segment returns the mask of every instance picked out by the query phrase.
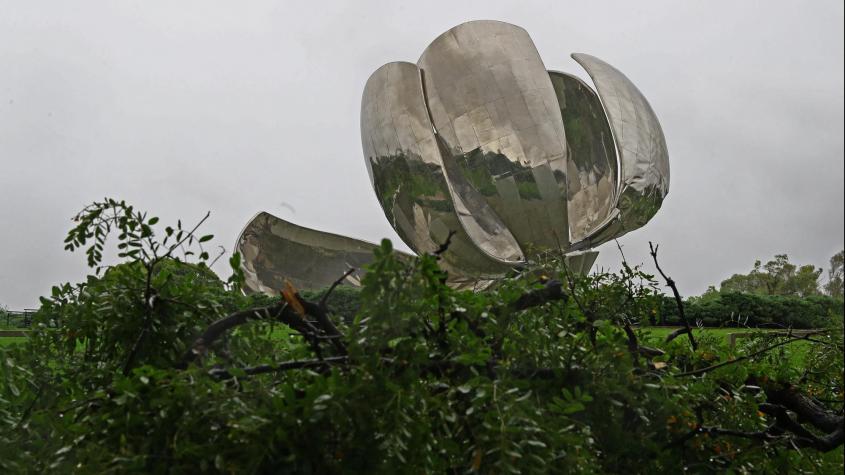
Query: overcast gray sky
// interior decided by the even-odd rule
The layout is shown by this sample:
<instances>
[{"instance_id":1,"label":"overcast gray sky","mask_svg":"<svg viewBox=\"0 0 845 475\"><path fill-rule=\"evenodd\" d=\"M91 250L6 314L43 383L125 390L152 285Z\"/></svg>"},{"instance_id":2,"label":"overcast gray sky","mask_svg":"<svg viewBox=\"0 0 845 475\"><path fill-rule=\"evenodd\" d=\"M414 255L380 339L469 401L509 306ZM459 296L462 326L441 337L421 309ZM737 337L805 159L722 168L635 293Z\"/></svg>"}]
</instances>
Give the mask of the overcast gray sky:
<instances>
[{"instance_id":1,"label":"overcast gray sky","mask_svg":"<svg viewBox=\"0 0 845 475\"><path fill-rule=\"evenodd\" d=\"M415 62L428 43L448 28L471 19L496 19L520 25L531 34L547 67L587 76L569 56L573 51L594 54L622 70L649 99L664 128L671 159L671 190L660 212L647 226L621 239L629 262L647 262L648 240L661 243L661 263L686 295L697 294L734 273L748 270L754 261L787 252L793 261L827 267L827 259L843 245L843 1L760 1L517 2L485 1L348 2L320 1L0 1L0 303L14 310L32 306L56 283L82 281L87 272L84 254L64 252L62 242L74 215L82 206L105 196L122 198L161 217L163 222L193 221L212 211L206 230L229 250L243 225L260 209L302 225L373 241L386 237L399 241L376 201L363 162L359 131L360 98L367 77L379 66L394 59ZM618 269L619 253L612 242L602 247L598 265Z\"/></svg>"}]
</instances>

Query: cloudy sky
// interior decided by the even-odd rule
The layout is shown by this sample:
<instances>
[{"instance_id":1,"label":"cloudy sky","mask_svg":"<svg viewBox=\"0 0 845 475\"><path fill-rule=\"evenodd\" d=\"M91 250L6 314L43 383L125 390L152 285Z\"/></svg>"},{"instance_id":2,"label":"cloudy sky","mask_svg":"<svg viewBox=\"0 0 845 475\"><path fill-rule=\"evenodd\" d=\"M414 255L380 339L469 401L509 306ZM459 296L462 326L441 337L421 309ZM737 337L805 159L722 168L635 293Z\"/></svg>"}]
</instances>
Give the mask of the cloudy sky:
<instances>
[{"instance_id":1,"label":"cloudy sky","mask_svg":"<svg viewBox=\"0 0 845 475\"><path fill-rule=\"evenodd\" d=\"M843 243L843 1L707 1L571 2L429 1L408 2L256 1L0 1L0 304L12 309L31 307L56 283L81 281L87 273L84 254L64 252L61 245L74 213L103 196L122 198L161 217L162 222L193 221L212 211L205 229L229 250L243 225L260 209L306 226L374 241L386 236L398 242L375 199L362 159L359 130L360 97L368 75L383 63L400 59L415 62L430 40L449 28L471 19L496 19L520 25L531 34L547 67L586 76L568 54L590 52L627 74L651 102L664 128L671 157L672 189L660 212L647 226L621 239L629 262L647 262L648 240L661 243L661 265L678 281L683 294L692 295L777 253L788 253L794 262L824 266ZM598 265L618 269L619 255L613 244L603 246Z\"/></svg>"}]
</instances>

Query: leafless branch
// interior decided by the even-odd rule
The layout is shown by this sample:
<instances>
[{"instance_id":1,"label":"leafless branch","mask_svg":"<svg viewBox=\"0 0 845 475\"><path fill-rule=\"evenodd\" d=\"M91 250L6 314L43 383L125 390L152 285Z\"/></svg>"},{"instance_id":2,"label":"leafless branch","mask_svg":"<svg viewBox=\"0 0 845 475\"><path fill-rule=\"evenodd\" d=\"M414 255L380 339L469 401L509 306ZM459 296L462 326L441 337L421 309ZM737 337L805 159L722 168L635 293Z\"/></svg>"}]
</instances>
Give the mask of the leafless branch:
<instances>
[{"instance_id":1,"label":"leafless branch","mask_svg":"<svg viewBox=\"0 0 845 475\"><path fill-rule=\"evenodd\" d=\"M322 297L318 305L323 311L327 311L327 302L329 297L334 290L339 285L350 275L355 272L355 268L350 268L331 285Z\"/></svg>"},{"instance_id":2,"label":"leafless branch","mask_svg":"<svg viewBox=\"0 0 845 475\"><path fill-rule=\"evenodd\" d=\"M674 280L667 276L660 267L657 257L657 250L660 245L656 246L649 242L650 253L657 269L666 282L667 286L671 288L679 311L679 315L684 325L693 351L696 351L698 346L692 332L688 321L685 315L683 302L680 295Z\"/></svg>"}]
</instances>

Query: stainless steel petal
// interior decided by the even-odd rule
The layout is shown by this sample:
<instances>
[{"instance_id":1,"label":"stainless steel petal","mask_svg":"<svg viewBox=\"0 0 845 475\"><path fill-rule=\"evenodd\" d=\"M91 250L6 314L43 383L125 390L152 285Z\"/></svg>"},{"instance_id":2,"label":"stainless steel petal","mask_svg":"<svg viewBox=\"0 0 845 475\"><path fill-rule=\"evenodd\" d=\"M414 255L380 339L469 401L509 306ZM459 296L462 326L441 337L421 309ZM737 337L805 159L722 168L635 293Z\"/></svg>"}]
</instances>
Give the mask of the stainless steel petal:
<instances>
[{"instance_id":1,"label":"stainless steel petal","mask_svg":"<svg viewBox=\"0 0 845 475\"><path fill-rule=\"evenodd\" d=\"M616 203L617 177L618 173L616 152L612 133L600 101L595 92L579 78L562 72L550 71L549 74L556 93L566 134L568 150L568 209L570 236L573 242L580 241L593 232L610 217Z\"/></svg>"},{"instance_id":2,"label":"stainless steel petal","mask_svg":"<svg viewBox=\"0 0 845 475\"><path fill-rule=\"evenodd\" d=\"M470 214L477 215L482 204L492 207L496 219L511 231L525 253L544 249L567 249L569 241L566 195L566 141L559 107L549 76L530 37L522 28L498 21L473 21L457 26L442 34L427 47L417 64L423 71L425 95L433 124L446 147L443 159L447 178L455 193ZM470 232L470 236L482 247L486 236Z\"/></svg>"},{"instance_id":3,"label":"stainless steel petal","mask_svg":"<svg viewBox=\"0 0 845 475\"><path fill-rule=\"evenodd\" d=\"M659 209L669 189L669 159L663 131L653 110L643 95L625 75L604 61L587 54L573 54L572 56L590 75L595 85L611 127L619 156L619 183L617 191L616 207L619 211L619 218L598 229L587 238L587 247L594 246L643 226Z\"/></svg>"},{"instance_id":4,"label":"stainless steel petal","mask_svg":"<svg viewBox=\"0 0 845 475\"><path fill-rule=\"evenodd\" d=\"M565 260L568 270L575 274L587 274L597 258L598 254L598 251L575 251L567 254Z\"/></svg>"},{"instance_id":5,"label":"stainless steel petal","mask_svg":"<svg viewBox=\"0 0 845 475\"><path fill-rule=\"evenodd\" d=\"M242 268L245 278L245 292L250 293L263 293L277 296L284 287L286 279L299 289L319 289L329 286L351 267L357 270L347 278L347 283L358 286L363 273L362 267L372 261L375 244L334 234L301 227L262 211L250 221L239 236L235 248L242 256ZM413 256L402 254L409 258Z\"/></svg>"},{"instance_id":6,"label":"stainless steel petal","mask_svg":"<svg viewBox=\"0 0 845 475\"><path fill-rule=\"evenodd\" d=\"M363 94L361 118L361 131L365 160L379 201L388 219L406 244L418 253L433 253L445 242L450 232L455 232L448 248L442 255L442 264L456 280L459 276L471 276L475 278L497 277L523 260L514 238L485 202L479 199L467 210L473 195L454 196L443 163L444 143L436 135L430 121L424 98L420 70L413 63L395 62L382 66L369 78ZM469 238L471 232L476 239Z\"/></svg>"}]
</instances>

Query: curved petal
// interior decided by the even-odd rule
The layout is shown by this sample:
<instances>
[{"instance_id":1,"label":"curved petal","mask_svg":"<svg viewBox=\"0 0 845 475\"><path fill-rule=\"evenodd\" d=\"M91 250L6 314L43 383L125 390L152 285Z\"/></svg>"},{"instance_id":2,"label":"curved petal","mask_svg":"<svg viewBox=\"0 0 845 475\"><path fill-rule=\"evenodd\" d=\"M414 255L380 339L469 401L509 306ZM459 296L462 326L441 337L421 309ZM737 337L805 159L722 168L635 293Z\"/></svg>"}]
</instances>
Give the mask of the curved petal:
<instances>
[{"instance_id":1,"label":"curved petal","mask_svg":"<svg viewBox=\"0 0 845 475\"><path fill-rule=\"evenodd\" d=\"M425 103L419 69L413 63L396 62L383 65L367 80L362 101L361 130L365 161L379 201L388 219L406 244L418 253L434 252L453 234L448 249L441 256L445 268L452 273L480 277L499 276L521 261L521 254L515 240L508 230L498 222L489 207L479 207L469 212L464 201L454 199L444 168L442 157L443 145L433 130Z\"/></svg>"},{"instance_id":2,"label":"curved petal","mask_svg":"<svg viewBox=\"0 0 845 475\"><path fill-rule=\"evenodd\" d=\"M569 243L566 196L566 146L562 120L552 84L531 38L523 28L497 21L472 21L455 27L442 34L427 47L417 63L423 71L425 95L434 127L446 146L443 159L448 179L470 213L477 214L480 203L487 203L513 235L523 250L566 249Z\"/></svg>"},{"instance_id":3,"label":"curved petal","mask_svg":"<svg viewBox=\"0 0 845 475\"><path fill-rule=\"evenodd\" d=\"M566 134L569 155L567 176L568 180L568 209L570 236L573 242L580 241L593 232L610 217L615 205L618 170L616 152L611 131L599 99L595 92L580 79L569 74L555 71L548 71L556 93Z\"/></svg>"},{"instance_id":4,"label":"curved petal","mask_svg":"<svg viewBox=\"0 0 845 475\"><path fill-rule=\"evenodd\" d=\"M619 214L619 220L589 236L590 245L596 245L624 234L642 226L654 216L668 192L669 186L669 159L663 131L653 110L643 95L625 75L604 61L587 54L572 54L573 58L583 67L592 78L613 132L619 158L620 174L616 203Z\"/></svg>"},{"instance_id":5,"label":"curved petal","mask_svg":"<svg viewBox=\"0 0 845 475\"><path fill-rule=\"evenodd\" d=\"M284 287L286 279L299 289L319 289L329 286L351 267L357 270L346 279L349 284L358 285L363 272L362 267L372 261L375 244L355 239L302 227L286 221L262 211L250 221L239 236L235 248L241 255L242 261L241 265L245 278L245 290L249 293L263 293L277 296Z\"/></svg>"}]
</instances>

